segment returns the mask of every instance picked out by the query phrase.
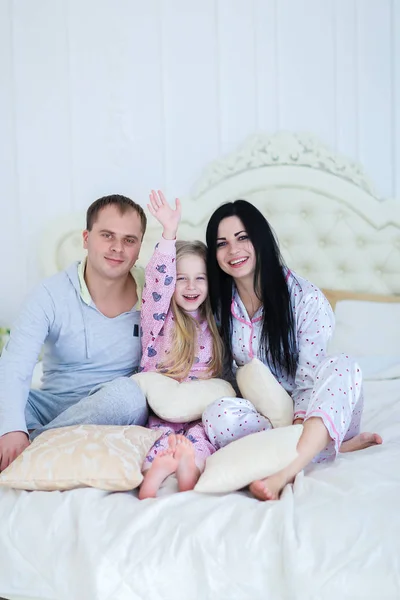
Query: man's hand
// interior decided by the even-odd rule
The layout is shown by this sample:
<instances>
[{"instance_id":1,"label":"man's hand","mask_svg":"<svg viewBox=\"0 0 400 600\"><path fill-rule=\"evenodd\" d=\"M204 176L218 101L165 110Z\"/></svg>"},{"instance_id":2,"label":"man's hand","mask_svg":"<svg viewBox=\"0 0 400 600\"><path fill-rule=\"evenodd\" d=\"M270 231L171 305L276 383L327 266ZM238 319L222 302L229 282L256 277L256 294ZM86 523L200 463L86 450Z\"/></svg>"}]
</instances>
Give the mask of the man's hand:
<instances>
[{"instance_id":1,"label":"man's hand","mask_svg":"<svg viewBox=\"0 0 400 600\"><path fill-rule=\"evenodd\" d=\"M7 468L31 443L26 433L19 431L14 431L6 434L0 437L0 472Z\"/></svg>"}]
</instances>

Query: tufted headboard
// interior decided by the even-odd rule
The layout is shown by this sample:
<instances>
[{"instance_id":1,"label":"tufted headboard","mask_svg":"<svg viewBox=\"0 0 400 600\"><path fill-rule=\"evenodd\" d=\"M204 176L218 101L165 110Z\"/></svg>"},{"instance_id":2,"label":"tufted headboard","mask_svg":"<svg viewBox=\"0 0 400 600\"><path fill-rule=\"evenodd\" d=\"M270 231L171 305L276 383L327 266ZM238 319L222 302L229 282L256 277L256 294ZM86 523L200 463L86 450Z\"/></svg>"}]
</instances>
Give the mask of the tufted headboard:
<instances>
[{"instance_id":1,"label":"tufted headboard","mask_svg":"<svg viewBox=\"0 0 400 600\"><path fill-rule=\"evenodd\" d=\"M320 287L383 294L400 294L400 199L380 200L359 165L335 154L311 136L281 133L272 136L260 135L253 136L237 151L207 167L189 198L182 199L183 217L179 237L189 239L204 239L206 224L210 215L217 206L226 201L242 198L254 203L268 219L275 231L288 266ZM50 275L83 256L81 232L85 224L84 214L70 216L51 224L45 236L41 256L44 275ZM140 263L146 264L160 235L160 228L151 216L140 256Z\"/></svg>"}]
</instances>

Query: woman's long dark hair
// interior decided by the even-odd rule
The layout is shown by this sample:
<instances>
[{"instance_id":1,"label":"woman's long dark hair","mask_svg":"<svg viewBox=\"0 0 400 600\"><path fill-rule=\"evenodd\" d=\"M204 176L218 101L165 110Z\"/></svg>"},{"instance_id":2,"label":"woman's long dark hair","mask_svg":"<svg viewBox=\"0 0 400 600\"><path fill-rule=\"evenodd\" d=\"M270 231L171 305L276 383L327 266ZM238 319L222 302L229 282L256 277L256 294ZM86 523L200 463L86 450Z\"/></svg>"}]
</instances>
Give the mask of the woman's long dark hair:
<instances>
[{"instance_id":1,"label":"woman's long dark hair","mask_svg":"<svg viewBox=\"0 0 400 600\"><path fill-rule=\"evenodd\" d=\"M232 321L231 306L233 291L233 278L220 269L217 260L217 236L220 222L227 217L236 216L241 220L254 248L256 260L254 279L254 290L263 306L263 317L260 344L260 349L265 359L268 353L272 368L286 370L291 376L295 374L297 363L297 354L295 324L282 256L274 234L268 222L260 211L252 204L243 199L221 205L212 215L207 225L206 238L208 248L207 261L210 300L213 311L218 316L220 323L220 331L225 347L227 360L232 364Z\"/></svg>"}]
</instances>

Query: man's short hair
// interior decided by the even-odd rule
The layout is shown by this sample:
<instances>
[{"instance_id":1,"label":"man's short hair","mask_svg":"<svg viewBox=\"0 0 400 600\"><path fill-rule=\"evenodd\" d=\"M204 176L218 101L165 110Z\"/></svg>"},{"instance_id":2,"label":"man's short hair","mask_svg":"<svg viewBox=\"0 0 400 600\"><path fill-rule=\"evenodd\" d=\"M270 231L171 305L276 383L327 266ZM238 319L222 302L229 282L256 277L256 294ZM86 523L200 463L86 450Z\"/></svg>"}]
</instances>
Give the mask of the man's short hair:
<instances>
[{"instance_id":1,"label":"man's short hair","mask_svg":"<svg viewBox=\"0 0 400 600\"><path fill-rule=\"evenodd\" d=\"M142 207L129 198L125 196L117 194L113 194L102 197L93 202L89 207L86 214L86 229L91 232L93 225L97 219L99 212L104 208L108 206L116 206L122 216L129 210L133 210L140 216L142 233L144 235L147 225L147 217Z\"/></svg>"}]
</instances>

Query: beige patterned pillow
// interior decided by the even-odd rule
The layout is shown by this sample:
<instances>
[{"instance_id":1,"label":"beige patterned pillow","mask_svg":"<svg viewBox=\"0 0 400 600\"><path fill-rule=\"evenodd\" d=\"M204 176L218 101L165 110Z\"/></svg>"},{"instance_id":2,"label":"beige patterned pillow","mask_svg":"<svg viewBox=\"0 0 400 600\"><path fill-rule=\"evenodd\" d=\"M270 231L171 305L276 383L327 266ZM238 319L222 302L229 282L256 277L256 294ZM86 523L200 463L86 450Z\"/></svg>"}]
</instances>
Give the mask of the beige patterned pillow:
<instances>
[{"instance_id":1,"label":"beige patterned pillow","mask_svg":"<svg viewBox=\"0 0 400 600\"><path fill-rule=\"evenodd\" d=\"M108 491L125 491L134 489L143 481L141 470L142 464L148 452L161 433L138 426L77 425L45 431L6 469L0 474L0 486L26 490L68 490L81 487L93 487Z\"/></svg>"}]
</instances>

